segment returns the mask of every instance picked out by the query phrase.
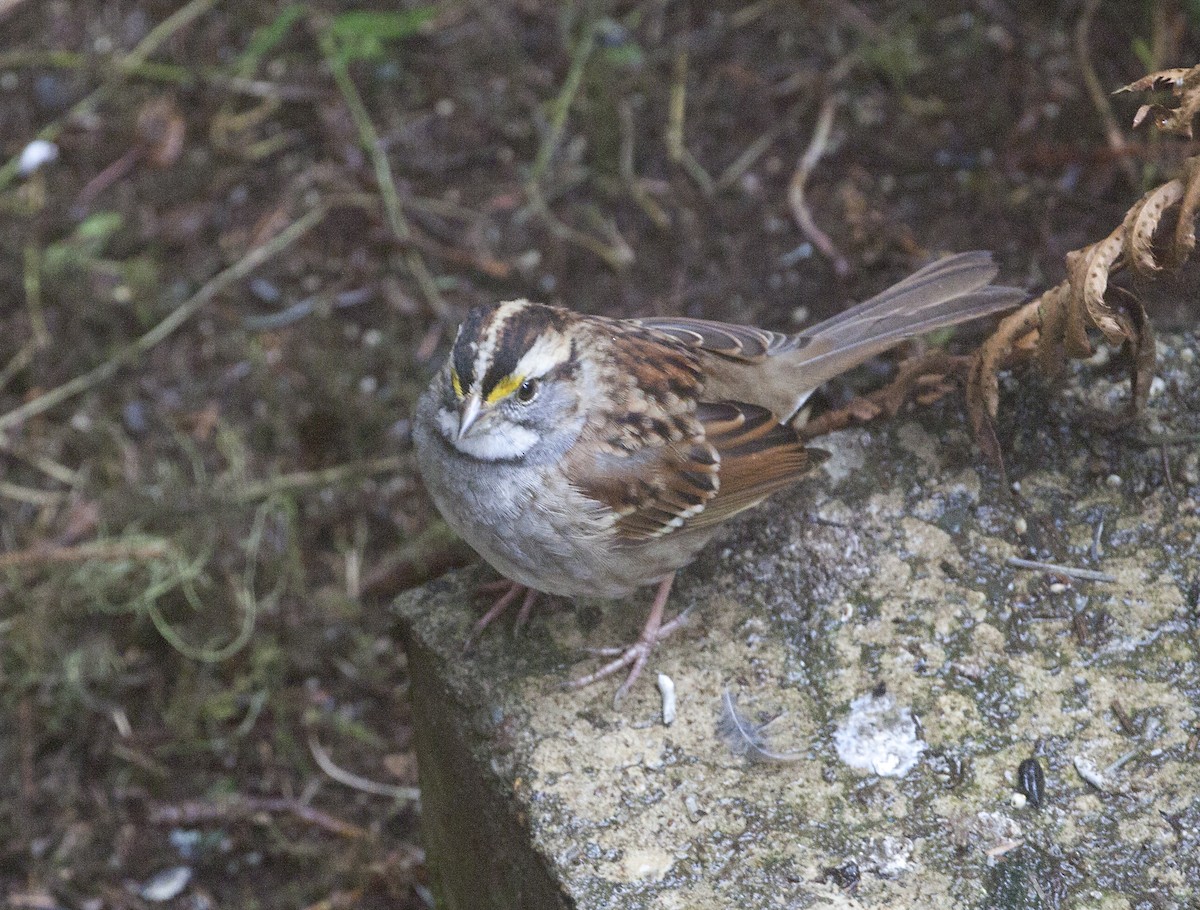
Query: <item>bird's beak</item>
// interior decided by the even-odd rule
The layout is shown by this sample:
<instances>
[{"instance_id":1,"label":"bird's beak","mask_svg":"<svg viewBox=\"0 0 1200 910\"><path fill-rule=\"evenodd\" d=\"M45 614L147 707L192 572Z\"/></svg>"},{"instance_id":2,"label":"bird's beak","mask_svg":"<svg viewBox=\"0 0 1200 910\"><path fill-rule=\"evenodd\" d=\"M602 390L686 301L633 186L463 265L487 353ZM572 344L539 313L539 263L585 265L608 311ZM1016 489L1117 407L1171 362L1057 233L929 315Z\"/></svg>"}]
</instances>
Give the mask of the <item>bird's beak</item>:
<instances>
[{"instance_id":1,"label":"bird's beak","mask_svg":"<svg viewBox=\"0 0 1200 910\"><path fill-rule=\"evenodd\" d=\"M458 439L462 439L468 432L480 415L482 402L479 393L473 390L463 400L460 406L460 415L458 433Z\"/></svg>"}]
</instances>

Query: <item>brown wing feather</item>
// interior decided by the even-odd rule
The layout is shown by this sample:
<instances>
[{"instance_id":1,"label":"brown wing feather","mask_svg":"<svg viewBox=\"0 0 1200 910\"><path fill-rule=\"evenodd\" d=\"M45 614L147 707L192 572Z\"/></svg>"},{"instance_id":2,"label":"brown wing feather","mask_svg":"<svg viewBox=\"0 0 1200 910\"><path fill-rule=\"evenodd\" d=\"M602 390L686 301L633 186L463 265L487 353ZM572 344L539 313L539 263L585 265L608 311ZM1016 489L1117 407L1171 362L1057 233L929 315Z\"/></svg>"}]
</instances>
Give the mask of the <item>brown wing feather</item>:
<instances>
[{"instance_id":1,"label":"brown wing feather","mask_svg":"<svg viewBox=\"0 0 1200 910\"><path fill-rule=\"evenodd\" d=\"M755 328L684 318L641 319L641 325L703 353L708 393L714 397L749 402L770 408L784 422L788 422L813 390L830 379L895 346L902 340L1014 307L1028 296L1022 289L988 285L997 272L988 252L967 252L936 261L874 297L796 335L788 336Z\"/></svg>"},{"instance_id":2,"label":"brown wing feather","mask_svg":"<svg viewBox=\"0 0 1200 910\"><path fill-rule=\"evenodd\" d=\"M702 349L711 353L747 362L757 362L776 353L794 348L793 337L760 328L684 317L660 317L634 320L637 324L668 336L688 347Z\"/></svg>"},{"instance_id":3,"label":"brown wing feather","mask_svg":"<svg viewBox=\"0 0 1200 910\"><path fill-rule=\"evenodd\" d=\"M773 493L793 483L828 457L825 451L804 447L794 430L779 423L775 416L765 408L741 403L722 402L714 404L700 404L697 416L705 427L707 441L714 447L720 457L719 490L702 511L686 523L688 528L710 527L756 505Z\"/></svg>"},{"instance_id":4,"label":"brown wing feather","mask_svg":"<svg viewBox=\"0 0 1200 910\"><path fill-rule=\"evenodd\" d=\"M575 454L563 465L573 485L589 497L609 507L616 513L615 529L619 537L632 541L653 539L678 529L693 516L702 513L718 491L718 457L713 448L699 437L683 442L644 446L633 451L604 451L582 456L585 447L576 447Z\"/></svg>"}]
</instances>

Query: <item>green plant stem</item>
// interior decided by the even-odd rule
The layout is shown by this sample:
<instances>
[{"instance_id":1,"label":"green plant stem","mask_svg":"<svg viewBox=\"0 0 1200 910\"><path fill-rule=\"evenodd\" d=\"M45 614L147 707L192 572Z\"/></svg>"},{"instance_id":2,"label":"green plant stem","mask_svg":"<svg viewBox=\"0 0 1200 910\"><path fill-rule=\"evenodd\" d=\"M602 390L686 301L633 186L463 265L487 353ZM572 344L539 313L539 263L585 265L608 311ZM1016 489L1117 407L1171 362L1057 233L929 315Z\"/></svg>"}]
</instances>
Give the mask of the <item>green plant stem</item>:
<instances>
[{"instance_id":1,"label":"green plant stem","mask_svg":"<svg viewBox=\"0 0 1200 910\"><path fill-rule=\"evenodd\" d=\"M359 136L359 143L370 159L388 222L396 238L404 245L412 243L412 232L403 213L391 166L365 104L349 73L346 63L338 53L335 40L328 28L318 27L319 42L334 79L345 101ZM449 319L451 315L449 308L437 287L436 283L424 260L416 250L410 248L404 253L405 262L421 290L433 313L440 318Z\"/></svg>"},{"instance_id":2,"label":"green plant stem","mask_svg":"<svg viewBox=\"0 0 1200 910\"><path fill-rule=\"evenodd\" d=\"M586 66L595 47L597 29L594 24L588 26L574 52L571 65L562 88L553 105L549 131L541 145L530 171L528 182L533 185L537 185L546 171L550 161L560 142L571 107L578 92Z\"/></svg>"},{"instance_id":3,"label":"green plant stem","mask_svg":"<svg viewBox=\"0 0 1200 910\"><path fill-rule=\"evenodd\" d=\"M335 466L319 470L295 472L244 485L229 492L227 498L237 504L244 504L279 495L316 487L333 486L351 478L398 472L408 466L406 460L398 457L384 457L378 459Z\"/></svg>"}]
</instances>

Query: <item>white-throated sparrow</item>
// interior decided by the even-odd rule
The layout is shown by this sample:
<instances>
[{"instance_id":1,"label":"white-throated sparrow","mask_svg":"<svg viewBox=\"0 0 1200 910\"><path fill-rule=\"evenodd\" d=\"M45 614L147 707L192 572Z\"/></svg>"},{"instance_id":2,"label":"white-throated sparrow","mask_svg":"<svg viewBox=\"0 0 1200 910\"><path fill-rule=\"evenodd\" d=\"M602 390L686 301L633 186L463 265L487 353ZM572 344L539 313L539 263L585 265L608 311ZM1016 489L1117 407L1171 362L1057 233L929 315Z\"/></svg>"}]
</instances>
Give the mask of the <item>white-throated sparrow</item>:
<instances>
[{"instance_id":1,"label":"white-throated sparrow","mask_svg":"<svg viewBox=\"0 0 1200 910\"><path fill-rule=\"evenodd\" d=\"M479 624L480 628L526 588L525 612L535 593L622 599L644 585L659 587L639 642L615 653L615 660L574 683L584 685L626 666L632 668L617 697L629 689L655 644L672 626L661 621L674 572L692 561L722 523L796 480L825 455L804 447L790 424L810 394L821 384L907 338L1010 308L1026 297L1022 290L988 285L997 272L989 254L972 251L937 261L862 304L795 335L685 318L611 319L521 300L474 308L460 328L447 362L420 399L413 427L419 465L432 498L451 527L514 585Z\"/></svg>"}]
</instances>

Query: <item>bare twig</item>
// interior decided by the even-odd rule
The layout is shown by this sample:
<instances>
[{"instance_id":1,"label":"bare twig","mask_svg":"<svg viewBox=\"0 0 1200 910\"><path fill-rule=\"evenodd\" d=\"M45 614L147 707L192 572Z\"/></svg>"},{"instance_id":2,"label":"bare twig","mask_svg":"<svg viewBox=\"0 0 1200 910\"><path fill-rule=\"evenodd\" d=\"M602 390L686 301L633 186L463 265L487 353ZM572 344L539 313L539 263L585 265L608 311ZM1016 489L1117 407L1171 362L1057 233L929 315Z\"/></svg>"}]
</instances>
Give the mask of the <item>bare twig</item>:
<instances>
[{"instance_id":1,"label":"bare twig","mask_svg":"<svg viewBox=\"0 0 1200 910\"><path fill-rule=\"evenodd\" d=\"M900 363L896 376L889 384L866 395L855 398L843 407L824 413L796 429L807 440L882 416L893 417L912 399L928 405L952 390L951 380L962 382L972 361L969 355L956 356L940 349L931 351Z\"/></svg>"},{"instance_id":2,"label":"bare twig","mask_svg":"<svg viewBox=\"0 0 1200 910\"><path fill-rule=\"evenodd\" d=\"M316 471L300 471L269 478L260 482L245 484L228 491L224 497L238 505L265 499L279 494L290 493L310 488L334 486L350 479L400 471L407 466L406 460L398 457L384 457L377 459L334 466Z\"/></svg>"},{"instance_id":3,"label":"bare twig","mask_svg":"<svg viewBox=\"0 0 1200 910\"><path fill-rule=\"evenodd\" d=\"M165 541L144 541L132 542L113 540L92 542L73 546L34 546L26 549L0 554L0 570L32 566L93 561L113 562L126 560L136 562L160 559L170 553L170 545Z\"/></svg>"},{"instance_id":4,"label":"bare twig","mask_svg":"<svg viewBox=\"0 0 1200 910\"><path fill-rule=\"evenodd\" d=\"M5 481L0 481L0 497L41 507L58 505L70 495L66 492L56 492L27 487Z\"/></svg>"},{"instance_id":5,"label":"bare twig","mask_svg":"<svg viewBox=\"0 0 1200 910\"><path fill-rule=\"evenodd\" d=\"M1018 568L1043 571L1063 576L1085 580L1112 583L1117 580L1114 576L1098 571L1081 568L1065 566L1057 564L1014 557L1009 557L1006 561L1008 565Z\"/></svg>"},{"instance_id":6,"label":"bare twig","mask_svg":"<svg viewBox=\"0 0 1200 910\"><path fill-rule=\"evenodd\" d=\"M213 823L227 823L244 819L259 814L290 814L304 822L334 835L351 838L364 838L368 833L365 829L293 799L256 797L237 795L217 801L188 801L176 804L160 804L152 807L148 816L149 823L158 825L191 826Z\"/></svg>"},{"instance_id":7,"label":"bare twig","mask_svg":"<svg viewBox=\"0 0 1200 910\"><path fill-rule=\"evenodd\" d=\"M1119 126L1109 101L1092 64L1089 43L1089 34L1092 21L1101 0L1088 0L1076 26L1075 37L1076 62L1084 81L1090 98L1102 120L1107 141L1131 188L1135 193L1141 189L1141 178L1129 153L1123 132Z\"/></svg>"},{"instance_id":8,"label":"bare twig","mask_svg":"<svg viewBox=\"0 0 1200 910\"><path fill-rule=\"evenodd\" d=\"M409 802L419 801L420 792L418 787L383 784L360 776L338 766L316 738L315 734L311 729L307 731L307 741L314 760L324 773L334 780L344 785L363 792Z\"/></svg>"},{"instance_id":9,"label":"bare twig","mask_svg":"<svg viewBox=\"0 0 1200 910\"><path fill-rule=\"evenodd\" d=\"M29 243L25 248L24 267L24 286L26 302L34 342L39 350L47 347L50 342L50 335L45 320L42 303L41 285L42 269L42 249L33 243Z\"/></svg>"},{"instance_id":10,"label":"bare twig","mask_svg":"<svg viewBox=\"0 0 1200 910\"><path fill-rule=\"evenodd\" d=\"M349 74L346 63L338 53L331 32L323 28L318 31L320 44L335 81L343 97L359 135L359 142L371 161L388 222L396 239L409 247L404 254L406 263L434 315L447 320L451 317L450 311L420 253L412 246L412 233L403 212L389 160L361 96Z\"/></svg>"},{"instance_id":11,"label":"bare twig","mask_svg":"<svg viewBox=\"0 0 1200 910\"><path fill-rule=\"evenodd\" d=\"M680 49L673 60L672 79L669 95L668 110L668 120L665 137L669 161L677 163L681 161L684 149L683 132L686 104L686 82L688 66L687 50Z\"/></svg>"},{"instance_id":12,"label":"bare twig","mask_svg":"<svg viewBox=\"0 0 1200 910\"><path fill-rule=\"evenodd\" d=\"M364 579L360 588L362 596L375 599L386 598L423 583L452 568L466 564L474 558L474 551L439 519L431 522L425 530L389 554Z\"/></svg>"},{"instance_id":13,"label":"bare twig","mask_svg":"<svg viewBox=\"0 0 1200 910\"><path fill-rule=\"evenodd\" d=\"M549 128L539 148L529 174L528 183L535 185L540 183L561 140L569 113L579 89L588 62L595 47L597 32L597 22L587 26L572 53L571 65L561 89L553 104Z\"/></svg>"},{"instance_id":14,"label":"bare twig","mask_svg":"<svg viewBox=\"0 0 1200 910\"><path fill-rule=\"evenodd\" d=\"M529 199L530 210L542 218L549 230L558 238L586 249L598 256L615 271L622 271L634 261L634 254L632 249L619 234L615 236L613 244L607 243L558 219L550 210L538 184L530 183L526 189Z\"/></svg>"},{"instance_id":15,"label":"bare twig","mask_svg":"<svg viewBox=\"0 0 1200 910\"><path fill-rule=\"evenodd\" d=\"M38 338L34 337L28 340L21 346L4 367L0 371L0 392L4 389L12 379L28 366L32 361L34 355L40 346Z\"/></svg>"},{"instance_id":16,"label":"bare twig","mask_svg":"<svg viewBox=\"0 0 1200 910\"><path fill-rule=\"evenodd\" d=\"M634 123L632 107L627 98L620 98L617 109L621 131L619 159L619 166L621 177L630 195L657 227L665 230L671 226L671 216L662 208L646 189L635 170L634 159Z\"/></svg>"},{"instance_id":17,"label":"bare twig","mask_svg":"<svg viewBox=\"0 0 1200 910\"><path fill-rule=\"evenodd\" d=\"M672 77L668 105L668 122L665 136L669 160L683 167L700 188L703 194L710 197L715 194L717 186L706 170L688 149L684 140L684 128L686 104L686 87L688 67L688 56L686 50L680 50L674 58Z\"/></svg>"},{"instance_id":18,"label":"bare twig","mask_svg":"<svg viewBox=\"0 0 1200 910\"><path fill-rule=\"evenodd\" d=\"M850 272L849 264L826 233L816 224L805 197L806 183L813 169L823 154L828 142L837 107L841 100L840 95L834 94L826 99L819 114L813 136L790 181L788 191L788 202L795 220L802 233L833 264L836 275L845 276Z\"/></svg>"}]
</instances>

